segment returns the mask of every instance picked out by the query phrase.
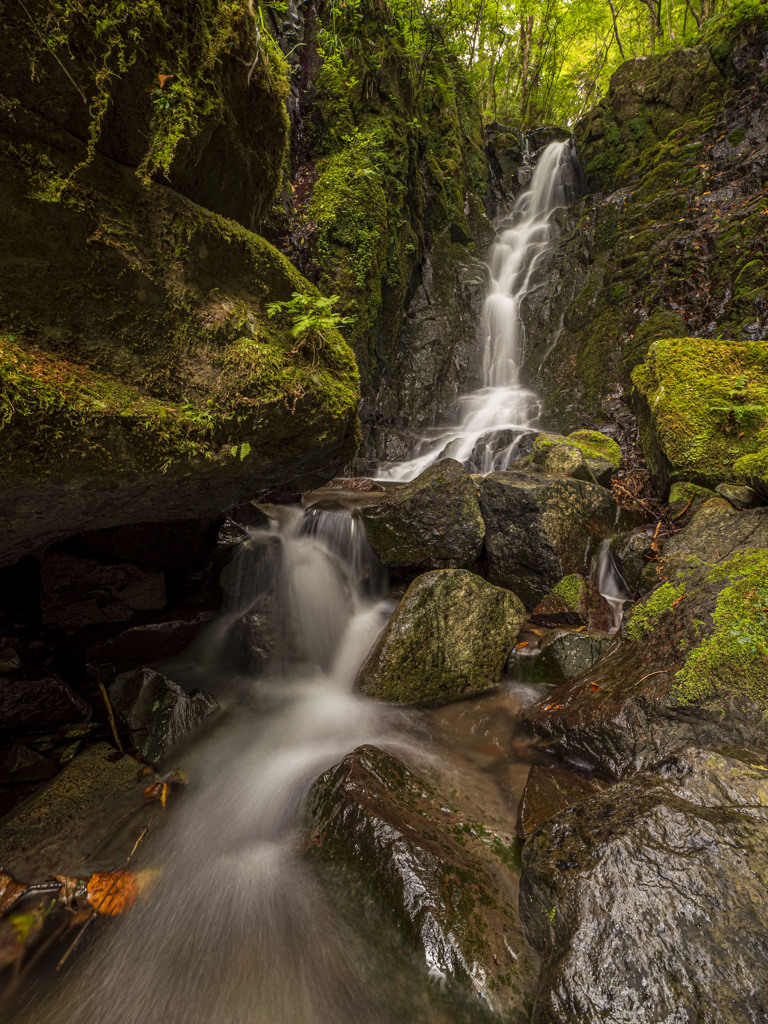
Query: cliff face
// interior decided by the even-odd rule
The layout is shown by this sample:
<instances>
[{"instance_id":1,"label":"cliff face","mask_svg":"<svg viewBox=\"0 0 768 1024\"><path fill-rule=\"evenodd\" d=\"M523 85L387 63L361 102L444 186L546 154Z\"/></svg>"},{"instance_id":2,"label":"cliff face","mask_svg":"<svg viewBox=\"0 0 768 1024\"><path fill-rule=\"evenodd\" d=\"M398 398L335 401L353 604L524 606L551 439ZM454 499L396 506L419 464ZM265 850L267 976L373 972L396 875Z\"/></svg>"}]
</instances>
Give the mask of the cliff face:
<instances>
[{"instance_id":1,"label":"cliff face","mask_svg":"<svg viewBox=\"0 0 768 1024\"><path fill-rule=\"evenodd\" d=\"M561 214L562 235L540 272L548 286L529 297L524 311L529 349L526 367L533 383L544 395L549 424L564 430L609 419L612 399L630 391L630 372L643 360L654 339L685 336L755 340L768 334L768 272L764 261L767 203L764 191L768 167L768 90L765 19L751 19L736 25L726 22L697 48L626 63L615 73L606 99L577 125L575 133L590 192L575 209Z\"/></svg>"}]
</instances>

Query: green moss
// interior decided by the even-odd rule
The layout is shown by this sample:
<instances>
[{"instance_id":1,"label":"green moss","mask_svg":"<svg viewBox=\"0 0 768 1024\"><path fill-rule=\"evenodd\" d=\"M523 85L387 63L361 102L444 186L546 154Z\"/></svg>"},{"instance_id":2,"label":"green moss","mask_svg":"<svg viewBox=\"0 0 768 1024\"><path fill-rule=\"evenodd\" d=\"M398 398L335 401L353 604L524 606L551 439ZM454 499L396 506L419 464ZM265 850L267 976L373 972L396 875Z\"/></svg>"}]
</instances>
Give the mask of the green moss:
<instances>
[{"instance_id":1,"label":"green moss","mask_svg":"<svg viewBox=\"0 0 768 1024\"><path fill-rule=\"evenodd\" d=\"M621 458L621 449L617 442L599 431L587 430L579 430L568 435L568 440L582 451L587 458L598 458L607 459L618 469Z\"/></svg>"},{"instance_id":2,"label":"green moss","mask_svg":"<svg viewBox=\"0 0 768 1024\"><path fill-rule=\"evenodd\" d=\"M768 552L760 549L740 553L714 569L711 575L712 582L728 578L729 583L720 593L712 616L714 629L689 655L684 667L675 677L676 694L681 705L711 700L720 701L733 697L745 706L756 702L763 712L768 712Z\"/></svg>"},{"instance_id":3,"label":"green moss","mask_svg":"<svg viewBox=\"0 0 768 1024\"><path fill-rule=\"evenodd\" d=\"M727 135L728 141L732 146L737 146L745 137L746 133L744 129L739 128L734 130Z\"/></svg>"},{"instance_id":4,"label":"green moss","mask_svg":"<svg viewBox=\"0 0 768 1024\"><path fill-rule=\"evenodd\" d=\"M563 578L553 589L550 593L550 597L554 597L563 604L568 611L577 612L582 608L587 598L587 586L585 581L580 575L570 575Z\"/></svg>"},{"instance_id":5,"label":"green moss","mask_svg":"<svg viewBox=\"0 0 768 1024\"><path fill-rule=\"evenodd\" d=\"M630 640L638 640L647 634L653 631L660 617L672 608L676 601L684 595L685 589L683 584L676 586L668 582L663 584L651 593L643 602L636 605L625 628L627 636Z\"/></svg>"},{"instance_id":6,"label":"green moss","mask_svg":"<svg viewBox=\"0 0 768 1024\"><path fill-rule=\"evenodd\" d=\"M667 463L670 482L687 480L707 486L739 479L734 464L745 455L760 451L768 441L768 350L763 342L734 342L693 338L658 340L650 350L646 363L635 369L632 376L636 397L642 399L646 411L639 421L643 444L652 469L658 476L664 476Z\"/></svg>"}]
</instances>

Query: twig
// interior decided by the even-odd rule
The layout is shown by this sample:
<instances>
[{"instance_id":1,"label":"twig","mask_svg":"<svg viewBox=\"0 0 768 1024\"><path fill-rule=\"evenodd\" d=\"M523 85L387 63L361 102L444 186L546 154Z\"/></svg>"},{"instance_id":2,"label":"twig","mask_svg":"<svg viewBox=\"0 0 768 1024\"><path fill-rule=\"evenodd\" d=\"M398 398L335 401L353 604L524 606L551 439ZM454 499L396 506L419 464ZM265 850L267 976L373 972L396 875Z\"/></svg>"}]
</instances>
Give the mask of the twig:
<instances>
[{"instance_id":1,"label":"twig","mask_svg":"<svg viewBox=\"0 0 768 1024\"><path fill-rule=\"evenodd\" d=\"M29 11L22 0L17 1L26 14L35 32L43 44L49 51L81 97L84 103L88 103L87 98L82 90L77 84L58 56L38 28L36 23Z\"/></svg>"},{"instance_id":2,"label":"twig","mask_svg":"<svg viewBox=\"0 0 768 1024\"><path fill-rule=\"evenodd\" d=\"M111 729L117 746L121 753L125 753L124 749L119 738L112 706L104 683L100 681L99 685L107 710Z\"/></svg>"},{"instance_id":3,"label":"twig","mask_svg":"<svg viewBox=\"0 0 768 1024\"><path fill-rule=\"evenodd\" d=\"M680 512L672 518L671 522L675 522L675 521L683 516L687 511L695 497L695 493L692 494L687 503L681 512Z\"/></svg>"},{"instance_id":4,"label":"twig","mask_svg":"<svg viewBox=\"0 0 768 1024\"><path fill-rule=\"evenodd\" d=\"M638 681L636 685L638 685L647 679L653 676L661 674L665 674L670 670L665 669L663 670L659 670L649 673L644 676Z\"/></svg>"}]
</instances>

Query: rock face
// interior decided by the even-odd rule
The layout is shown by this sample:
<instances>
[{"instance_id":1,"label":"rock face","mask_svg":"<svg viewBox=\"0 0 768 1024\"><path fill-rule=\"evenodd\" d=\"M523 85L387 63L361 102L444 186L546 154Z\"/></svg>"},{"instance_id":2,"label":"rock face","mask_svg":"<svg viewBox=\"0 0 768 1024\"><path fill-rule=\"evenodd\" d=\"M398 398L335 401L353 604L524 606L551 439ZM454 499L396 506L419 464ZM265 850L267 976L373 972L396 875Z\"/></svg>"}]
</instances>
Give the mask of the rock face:
<instances>
[{"instance_id":1,"label":"rock face","mask_svg":"<svg viewBox=\"0 0 768 1024\"><path fill-rule=\"evenodd\" d=\"M617 514L616 502L609 492L596 484L568 479L552 479L512 472L498 472L485 477L480 486L480 505L486 528L486 548L489 581L514 591L532 609L565 576L584 571L592 548L597 541L612 534Z\"/></svg>"},{"instance_id":2,"label":"rock face","mask_svg":"<svg viewBox=\"0 0 768 1024\"><path fill-rule=\"evenodd\" d=\"M635 403L639 413L638 424L649 471L658 487L666 492L672 483L690 482L712 488L723 482L740 483L739 460L761 450L768 442L768 429L765 425L765 408L768 401L768 358L765 342L733 342L695 338L660 340L653 344L644 363L634 370Z\"/></svg>"},{"instance_id":3,"label":"rock face","mask_svg":"<svg viewBox=\"0 0 768 1024\"><path fill-rule=\"evenodd\" d=\"M359 512L371 544L386 568L411 572L440 568L465 568L471 566L481 553L485 531L475 484L457 460L445 459L431 466L413 481L391 492L384 500L361 508Z\"/></svg>"},{"instance_id":4,"label":"rock face","mask_svg":"<svg viewBox=\"0 0 768 1024\"><path fill-rule=\"evenodd\" d=\"M218 707L218 703L210 694L197 689L188 694L177 684L146 667L120 674L108 688L111 703L130 733L131 739L142 757L151 762L159 762L166 750L190 732Z\"/></svg>"},{"instance_id":5,"label":"rock face","mask_svg":"<svg viewBox=\"0 0 768 1024\"><path fill-rule=\"evenodd\" d=\"M660 766L655 774L642 774L561 812L536 832L524 846L520 906L526 936L545 957L531 1024L655 1024L659 1021L707 1020L724 1024L758 1024L768 1013L765 966L768 955L768 929L763 911L768 854L768 773L765 748L723 748L711 750L687 749Z\"/></svg>"},{"instance_id":6,"label":"rock face","mask_svg":"<svg viewBox=\"0 0 768 1024\"><path fill-rule=\"evenodd\" d=\"M50 673L40 678L0 678L0 732L12 733L32 729L45 729L64 723L82 721L91 715L91 706L58 676Z\"/></svg>"},{"instance_id":7,"label":"rock face","mask_svg":"<svg viewBox=\"0 0 768 1024\"><path fill-rule=\"evenodd\" d=\"M432 978L452 978L486 1000L498 1013L527 1015L535 986L535 961L520 933L516 907L516 877L514 851L503 838L449 809L450 801L403 762L373 747L359 748L318 779L310 798L312 820L309 851L347 876L348 883L368 886L422 951Z\"/></svg>"},{"instance_id":8,"label":"rock face","mask_svg":"<svg viewBox=\"0 0 768 1024\"><path fill-rule=\"evenodd\" d=\"M765 681L768 658L768 633L761 604L765 592L768 510L738 512L720 498L703 507L688 527L669 542L663 568L671 577L636 604L617 641L587 672L554 689L545 699L524 712L523 719L565 756L579 758L619 778L657 762L685 745L723 742L768 744Z\"/></svg>"},{"instance_id":9,"label":"rock face","mask_svg":"<svg viewBox=\"0 0 768 1024\"><path fill-rule=\"evenodd\" d=\"M419 576L412 584L360 670L356 684L363 692L387 701L425 706L435 706L481 693L496 686L525 614L522 604L513 593L491 585L466 570L439 570Z\"/></svg>"},{"instance_id":10,"label":"rock face","mask_svg":"<svg viewBox=\"0 0 768 1024\"><path fill-rule=\"evenodd\" d=\"M134 25L132 7L105 13L103 27L118 43L127 71L119 75L91 21L74 11L66 21L63 61L89 95L85 104L46 46L29 55L29 21L23 9L9 13L0 47L2 90L11 105L2 116L0 174L4 203L0 264L0 373L4 386L0 417L0 564L9 564L31 551L68 535L133 523L215 516L229 506L279 483L326 480L351 457L356 440L359 381L352 353L334 327L296 339L290 313L267 316L267 303L315 293L306 280L265 239L248 230L272 203L280 181L288 134L283 95L287 80L281 55L245 12L206 2L198 6L193 29L184 4L163 2L163 28L150 19ZM186 61L191 74L157 86L157 67L176 66ZM206 56L198 51L203 38L219 50Z\"/></svg>"},{"instance_id":11,"label":"rock face","mask_svg":"<svg viewBox=\"0 0 768 1024\"><path fill-rule=\"evenodd\" d=\"M530 292L521 312L529 341L525 370L526 381L542 396L546 413L542 424L561 433L613 419L616 404L612 396L631 391L631 374L655 340L692 337L752 341L768 336L768 307L765 302L765 217L761 214L768 155L765 124L767 83L762 64L766 40L766 18L752 7L752 14L737 26L738 13L714 26L703 46L625 63L615 74L605 97L575 128L574 136L589 182L587 197L570 211L560 213L561 235L536 268L544 287Z\"/></svg>"}]
</instances>

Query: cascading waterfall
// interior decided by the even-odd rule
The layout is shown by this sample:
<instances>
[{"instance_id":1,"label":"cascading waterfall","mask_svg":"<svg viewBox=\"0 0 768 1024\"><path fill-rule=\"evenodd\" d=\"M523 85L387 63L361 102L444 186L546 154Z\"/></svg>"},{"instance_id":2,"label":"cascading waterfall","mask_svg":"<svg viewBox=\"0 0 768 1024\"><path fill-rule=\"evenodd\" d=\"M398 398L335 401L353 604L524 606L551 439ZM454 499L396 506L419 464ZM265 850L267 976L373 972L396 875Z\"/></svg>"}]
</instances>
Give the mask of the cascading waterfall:
<instances>
[{"instance_id":1,"label":"cascading waterfall","mask_svg":"<svg viewBox=\"0 0 768 1024\"><path fill-rule=\"evenodd\" d=\"M47 998L32 999L17 1019L38 1024L298 1024L358 1024L362 1020L388 1022L355 959L362 954L339 923L300 850L305 800L313 779L360 743L387 742L401 713L378 705L353 691L354 674L393 608L371 581L366 535L344 513L319 515L293 510L276 531L252 531L235 562L228 609L179 680L187 685L203 683L221 699L224 711L208 738L183 756L195 789L174 808L173 827L145 840L131 867L156 878L135 908L98 940ZM275 611L281 631L279 647L266 670L254 676L241 656L239 674L233 671L232 649L246 649L249 617ZM254 657L262 665L263 651Z\"/></svg>"},{"instance_id":2,"label":"cascading waterfall","mask_svg":"<svg viewBox=\"0 0 768 1024\"><path fill-rule=\"evenodd\" d=\"M524 354L524 330L520 315L520 307L534 280L537 263L554 236L553 211L567 205L570 198L571 168L570 142L548 145L538 160L529 189L518 198L511 216L503 222L491 251L488 267L488 284L483 317L484 348L482 370L482 388L458 399L454 425L436 429L418 446L413 458L405 462L381 467L378 478L401 482L410 480L439 459L451 457L484 474L505 468L513 457L521 438L534 430L541 409L537 396L520 384Z\"/></svg>"},{"instance_id":3,"label":"cascading waterfall","mask_svg":"<svg viewBox=\"0 0 768 1024\"><path fill-rule=\"evenodd\" d=\"M610 548L610 540L604 540L594 558L592 570L592 578L600 594L607 601L611 608L612 616L610 632L615 633L620 627L622 622L624 606L633 600L632 595L617 565Z\"/></svg>"}]
</instances>

